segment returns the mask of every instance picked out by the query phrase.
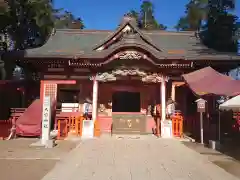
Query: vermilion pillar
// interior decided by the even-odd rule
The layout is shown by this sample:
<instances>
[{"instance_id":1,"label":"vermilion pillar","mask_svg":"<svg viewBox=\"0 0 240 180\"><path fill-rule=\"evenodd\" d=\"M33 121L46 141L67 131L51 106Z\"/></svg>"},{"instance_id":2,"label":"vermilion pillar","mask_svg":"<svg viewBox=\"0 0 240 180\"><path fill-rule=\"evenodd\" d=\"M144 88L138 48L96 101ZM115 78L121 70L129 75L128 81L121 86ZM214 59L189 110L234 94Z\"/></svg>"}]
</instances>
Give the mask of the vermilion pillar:
<instances>
[{"instance_id":1,"label":"vermilion pillar","mask_svg":"<svg viewBox=\"0 0 240 180\"><path fill-rule=\"evenodd\" d=\"M161 83L161 104L162 110L161 114L162 120L161 118L162 122L166 119L166 84L165 77Z\"/></svg>"},{"instance_id":2,"label":"vermilion pillar","mask_svg":"<svg viewBox=\"0 0 240 180\"><path fill-rule=\"evenodd\" d=\"M92 117L93 121L96 121L97 117L97 108L98 94L98 82L96 78L94 78L93 81L93 98L92 103L93 101L92 106Z\"/></svg>"},{"instance_id":3,"label":"vermilion pillar","mask_svg":"<svg viewBox=\"0 0 240 180\"><path fill-rule=\"evenodd\" d=\"M173 82L172 85L171 94L171 98L174 102L176 98L175 99L176 94L175 96L176 92L175 94L175 88L176 86Z\"/></svg>"},{"instance_id":4,"label":"vermilion pillar","mask_svg":"<svg viewBox=\"0 0 240 180\"><path fill-rule=\"evenodd\" d=\"M161 136L165 135L163 134L164 132L164 123L163 123L166 119L166 80L164 76L163 79L161 83L161 126L160 124L161 130Z\"/></svg>"},{"instance_id":5,"label":"vermilion pillar","mask_svg":"<svg viewBox=\"0 0 240 180\"><path fill-rule=\"evenodd\" d=\"M57 85L60 84L76 84L76 81L74 80L41 80L40 89L40 96L41 106L43 106L43 100L45 96L50 96L51 98L51 103L54 103L54 106L51 107L54 108L53 112L55 112L56 105L57 93ZM57 123L55 121L54 129L56 129L56 127Z\"/></svg>"}]
</instances>

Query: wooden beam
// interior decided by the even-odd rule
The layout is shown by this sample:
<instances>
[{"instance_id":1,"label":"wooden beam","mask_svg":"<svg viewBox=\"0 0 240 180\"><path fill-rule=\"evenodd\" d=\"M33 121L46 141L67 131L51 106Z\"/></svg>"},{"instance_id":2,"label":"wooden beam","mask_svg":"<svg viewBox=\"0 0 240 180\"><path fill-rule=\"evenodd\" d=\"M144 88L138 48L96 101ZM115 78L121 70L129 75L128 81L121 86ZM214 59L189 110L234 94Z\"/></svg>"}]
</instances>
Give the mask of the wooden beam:
<instances>
[{"instance_id":1,"label":"wooden beam","mask_svg":"<svg viewBox=\"0 0 240 180\"><path fill-rule=\"evenodd\" d=\"M173 86L174 84L176 88L177 87L181 86L185 84L185 82L173 82Z\"/></svg>"},{"instance_id":2,"label":"wooden beam","mask_svg":"<svg viewBox=\"0 0 240 180\"><path fill-rule=\"evenodd\" d=\"M44 83L49 84L76 84L76 80L44 80Z\"/></svg>"}]
</instances>

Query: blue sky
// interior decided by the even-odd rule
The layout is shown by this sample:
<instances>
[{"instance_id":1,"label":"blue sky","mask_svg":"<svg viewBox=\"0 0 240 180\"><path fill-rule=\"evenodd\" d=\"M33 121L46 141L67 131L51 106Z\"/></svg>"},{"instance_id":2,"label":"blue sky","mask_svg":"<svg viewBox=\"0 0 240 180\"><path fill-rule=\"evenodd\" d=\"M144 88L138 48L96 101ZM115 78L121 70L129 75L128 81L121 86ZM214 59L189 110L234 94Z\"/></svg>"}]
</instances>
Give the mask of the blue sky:
<instances>
[{"instance_id":1,"label":"blue sky","mask_svg":"<svg viewBox=\"0 0 240 180\"><path fill-rule=\"evenodd\" d=\"M55 8L63 8L68 11L72 12L76 17L80 17L82 18L87 29L92 29L111 30L115 29L119 23L123 15L127 12L132 9L139 11L142 0L55 0ZM159 23L166 25L168 29L172 29L176 24L180 16L184 15L185 6L189 0L152 0L155 8L155 17ZM238 16L240 16L240 4L238 3L235 11Z\"/></svg>"}]
</instances>

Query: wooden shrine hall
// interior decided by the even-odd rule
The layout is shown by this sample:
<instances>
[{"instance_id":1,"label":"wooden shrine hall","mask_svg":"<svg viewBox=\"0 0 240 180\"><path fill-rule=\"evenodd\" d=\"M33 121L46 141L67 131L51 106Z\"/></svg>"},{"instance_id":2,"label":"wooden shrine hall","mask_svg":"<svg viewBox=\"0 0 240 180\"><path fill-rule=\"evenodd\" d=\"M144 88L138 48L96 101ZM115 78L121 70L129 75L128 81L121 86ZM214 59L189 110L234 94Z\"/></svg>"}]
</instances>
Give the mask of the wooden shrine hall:
<instances>
[{"instance_id":1,"label":"wooden shrine hall","mask_svg":"<svg viewBox=\"0 0 240 180\"><path fill-rule=\"evenodd\" d=\"M159 105L160 122L166 121L166 103L169 98L177 102L182 115L183 119L187 110L187 97L189 94L184 90L179 93L176 87L183 85L182 75L199 69L208 66L212 67L220 72L225 72L235 67L239 64L240 57L235 54L223 54L210 49L201 44L194 32L143 31L138 28L135 21L132 18L125 16L116 31L86 30L54 30L48 41L42 47L26 50L21 57L18 52L14 58L18 57L17 64L24 68L34 69L39 75L41 85L40 96L41 101L43 104L43 97L47 95L51 97L53 105L55 103L57 109L64 109L63 103L75 103L77 105L74 111L83 113L83 105L86 99L90 99L92 104L92 120L97 122L101 132L146 134L144 133L152 133L152 128L157 126L153 116L153 106Z\"/></svg>"}]
</instances>

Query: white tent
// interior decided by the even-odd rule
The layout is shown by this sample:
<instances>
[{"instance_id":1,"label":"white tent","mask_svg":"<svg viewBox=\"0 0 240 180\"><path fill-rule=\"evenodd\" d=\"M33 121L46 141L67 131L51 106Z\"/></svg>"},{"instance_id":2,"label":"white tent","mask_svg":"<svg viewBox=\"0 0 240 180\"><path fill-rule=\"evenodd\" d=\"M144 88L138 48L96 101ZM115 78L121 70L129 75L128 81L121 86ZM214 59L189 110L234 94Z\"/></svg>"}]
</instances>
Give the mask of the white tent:
<instances>
[{"instance_id":1,"label":"white tent","mask_svg":"<svg viewBox=\"0 0 240 180\"><path fill-rule=\"evenodd\" d=\"M220 105L219 104L219 109L222 110L231 110L236 112L240 112L240 95L239 95L237 96L236 96L228 100Z\"/></svg>"}]
</instances>

